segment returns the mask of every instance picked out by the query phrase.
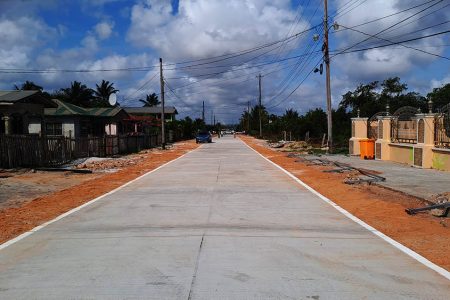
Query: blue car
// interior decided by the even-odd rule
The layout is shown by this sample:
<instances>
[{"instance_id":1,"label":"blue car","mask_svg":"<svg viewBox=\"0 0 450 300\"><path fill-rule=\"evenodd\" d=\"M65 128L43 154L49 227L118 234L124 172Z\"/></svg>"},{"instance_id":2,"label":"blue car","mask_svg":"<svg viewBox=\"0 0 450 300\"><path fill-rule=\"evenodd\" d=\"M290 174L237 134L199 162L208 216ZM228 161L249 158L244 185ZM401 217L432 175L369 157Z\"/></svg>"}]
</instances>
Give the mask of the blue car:
<instances>
[{"instance_id":1,"label":"blue car","mask_svg":"<svg viewBox=\"0 0 450 300\"><path fill-rule=\"evenodd\" d=\"M201 131L197 134L196 139L196 143L211 143L212 141L212 136L210 132L208 131Z\"/></svg>"}]
</instances>

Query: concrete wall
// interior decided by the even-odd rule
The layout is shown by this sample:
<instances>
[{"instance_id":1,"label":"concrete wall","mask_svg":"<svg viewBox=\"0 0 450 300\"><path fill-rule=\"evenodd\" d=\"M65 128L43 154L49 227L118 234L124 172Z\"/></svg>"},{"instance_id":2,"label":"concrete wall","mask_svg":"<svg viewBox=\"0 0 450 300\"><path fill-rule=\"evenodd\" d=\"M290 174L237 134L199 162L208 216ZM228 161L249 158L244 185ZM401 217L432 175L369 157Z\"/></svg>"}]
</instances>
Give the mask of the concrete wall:
<instances>
[{"instance_id":1,"label":"concrete wall","mask_svg":"<svg viewBox=\"0 0 450 300\"><path fill-rule=\"evenodd\" d=\"M397 144L393 144L393 143L389 145L390 155L390 160L393 161L406 164L413 165L414 157L413 146L411 145Z\"/></svg>"},{"instance_id":2,"label":"concrete wall","mask_svg":"<svg viewBox=\"0 0 450 300\"><path fill-rule=\"evenodd\" d=\"M436 149L436 148L432 150L433 155L432 162L432 168L435 169L445 171L450 171L450 149L445 149L447 150L441 149Z\"/></svg>"},{"instance_id":3,"label":"concrete wall","mask_svg":"<svg viewBox=\"0 0 450 300\"><path fill-rule=\"evenodd\" d=\"M375 142L375 149L376 159L393 161L406 164L417 167L428 168L432 168L440 170L450 171L450 149L445 149L435 148L435 125L435 114L417 114L414 119L410 122L416 130L416 134L410 138L417 138L417 142L413 144L401 143L394 143L391 139L391 124L392 116L382 116L378 117L379 121L378 128L378 138ZM367 138L367 118L352 118L352 136L349 141L349 149L350 155L360 155L359 141Z\"/></svg>"},{"instance_id":4,"label":"concrete wall","mask_svg":"<svg viewBox=\"0 0 450 300\"><path fill-rule=\"evenodd\" d=\"M360 155L360 145L359 141L367 139L367 124L368 118L352 118L352 136L349 141L349 154L352 155Z\"/></svg>"}]
</instances>

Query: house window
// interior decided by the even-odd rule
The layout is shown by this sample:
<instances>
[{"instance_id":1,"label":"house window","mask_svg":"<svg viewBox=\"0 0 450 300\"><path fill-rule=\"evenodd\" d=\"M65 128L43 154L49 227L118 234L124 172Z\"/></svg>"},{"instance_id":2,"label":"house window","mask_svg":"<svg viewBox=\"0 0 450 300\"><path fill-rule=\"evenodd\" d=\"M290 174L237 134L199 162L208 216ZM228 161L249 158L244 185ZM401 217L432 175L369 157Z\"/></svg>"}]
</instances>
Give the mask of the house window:
<instances>
[{"instance_id":1,"label":"house window","mask_svg":"<svg viewBox=\"0 0 450 300\"><path fill-rule=\"evenodd\" d=\"M46 135L51 136L62 136L62 123L46 123Z\"/></svg>"}]
</instances>

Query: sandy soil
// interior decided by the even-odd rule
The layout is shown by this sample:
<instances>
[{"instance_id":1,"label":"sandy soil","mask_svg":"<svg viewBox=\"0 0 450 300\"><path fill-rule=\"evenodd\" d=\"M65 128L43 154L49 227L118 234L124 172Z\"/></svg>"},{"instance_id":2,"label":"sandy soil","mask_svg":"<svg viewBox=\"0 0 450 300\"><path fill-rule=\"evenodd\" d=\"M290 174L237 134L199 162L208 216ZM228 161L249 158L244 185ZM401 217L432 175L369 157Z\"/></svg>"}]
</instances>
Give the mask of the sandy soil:
<instances>
[{"instance_id":1,"label":"sandy soil","mask_svg":"<svg viewBox=\"0 0 450 300\"><path fill-rule=\"evenodd\" d=\"M123 158L111 160L93 161L75 167L92 169L103 172L88 174L41 172L34 173L29 171L17 174L0 173L1 180L0 205L0 243L15 237L80 205L108 192L141 175L198 147L195 141L175 143L173 148L164 151L158 150L149 150ZM107 170L116 171L112 173Z\"/></svg>"},{"instance_id":2,"label":"sandy soil","mask_svg":"<svg viewBox=\"0 0 450 300\"><path fill-rule=\"evenodd\" d=\"M314 166L309 166L293 158L287 157L287 153L280 152L269 148L265 142L241 135L241 139L254 149L272 161L290 172L298 178L351 213L378 230L444 268L450 271L450 257L448 253L450 249L450 224L447 219L435 217L428 214L420 214L412 216L405 213L405 208L424 206L423 202L418 199L374 185L347 185L342 182L347 178L347 174L321 172L332 167Z\"/></svg>"},{"instance_id":3,"label":"sandy soil","mask_svg":"<svg viewBox=\"0 0 450 300\"><path fill-rule=\"evenodd\" d=\"M4 209L10 207L17 207L23 204L23 203L56 191L78 185L84 182L102 176L99 174L78 174L70 172L45 172L26 169L12 171L10 172L0 171L0 209Z\"/></svg>"}]
</instances>

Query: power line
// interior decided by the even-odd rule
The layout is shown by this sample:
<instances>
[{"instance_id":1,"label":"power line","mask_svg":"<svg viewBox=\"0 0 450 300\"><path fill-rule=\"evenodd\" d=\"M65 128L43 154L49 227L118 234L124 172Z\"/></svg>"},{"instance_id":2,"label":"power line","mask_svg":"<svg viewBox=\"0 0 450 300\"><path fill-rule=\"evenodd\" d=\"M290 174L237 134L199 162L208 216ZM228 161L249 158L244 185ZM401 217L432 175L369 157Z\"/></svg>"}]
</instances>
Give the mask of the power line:
<instances>
[{"instance_id":1,"label":"power line","mask_svg":"<svg viewBox=\"0 0 450 300\"><path fill-rule=\"evenodd\" d=\"M0 69L0 73L8 73L31 74L65 73L81 73L104 72L125 72L148 71L155 68L159 67L159 65L151 65L153 66L135 67L118 68L102 69L32 69L10 68L4 68ZM226 60L244 55L253 52L284 42L290 40L297 38L303 34L312 30L318 25L316 25L300 32L298 32L286 38L276 41L269 43L264 44L251 48L237 52L232 53L214 57L206 58L184 62L177 62L163 65L166 66L184 64L191 62L195 62L200 61L209 60L222 57L221 59L210 61L189 66L178 67L181 68L186 68L194 66L204 65Z\"/></svg>"},{"instance_id":2,"label":"power line","mask_svg":"<svg viewBox=\"0 0 450 300\"><path fill-rule=\"evenodd\" d=\"M346 11L342 13L340 13L334 16L335 19L341 18L343 16L349 13L360 6L366 2L367 2L367 0L363 0L363 1L359 3L355 2L354 4L358 4L357 5L350 8Z\"/></svg>"},{"instance_id":3,"label":"power line","mask_svg":"<svg viewBox=\"0 0 450 300\"><path fill-rule=\"evenodd\" d=\"M447 31L443 31L419 37L391 43L388 44L371 47L363 48L350 51L341 51L335 54L330 58L332 58L338 55L351 53L365 51L373 49L381 48L386 47L393 45L396 45L405 43L413 41L419 40L436 36L448 33L450 32L450 30L445 30ZM447 59L449 58L444 57Z\"/></svg>"},{"instance_id":4,"label":"power line","mask_svg":"<svg viewBox=\"0 0 450 300\"><path fill-rule=\"evenodd\" d=\"M421 13L429 9L434 6L443 1L444 0L441 0L417 12L412 15L408 16L408 17L401 20L392 25L391 25L373 35L376 36L392 28ZM363 43L372 38L373 37L368 37L350 46L343 50L342 49L342 53L343 53L352 48ZM334 57L336 55L335 53Z\"/></svg>"},{"instance_id":5,"label":"power line","mask_svg":"<svg viewBox=\"0 0 450 300\"><path fill-rule=\"evenodd\" d=\"M148 80L141 86L130 95L125 97L126 98L130 98L135 95L135 94L141 90L153 80L158 74L159 73L155 73L154 76L153 76Z\"/></svg>"},{"instance_id":6,"label":"power line","mask_svg":"<svg viewBox=\"0 0 450 300\"><path fill-rule=\"evenodd\" d=\"M378 18L365 22L355 25L349 26L349 28L354 28L362 26L388 18L396 15L401 14L410 10L426 5L431 2L435 2L437 0L431 0L426 2L403 10ZM342 30L338 30L340 31L330 32L333 33L338 33L344 31Z\"/></svg>"},{"instance_id":7,"label":"power line","mask_svg":"<svg viewBox=\"0 0 450 300\"><path fill-rule=\"evenodd\" d=\"M407 48L411 49L427 54L437 57L445 59L450 60L450 58L433 53L420 49L410 46L404 45L400 43L398 43L400 45ZM356 32L360 33L364 35L369 36L385 41L389 42L392 44L396 43L391 40L390 40L366 33L359 30L348 28L349 29ZM340 24L339 25L344 27L345 29L346 27Z\"/></svg>"}]
</instances>

